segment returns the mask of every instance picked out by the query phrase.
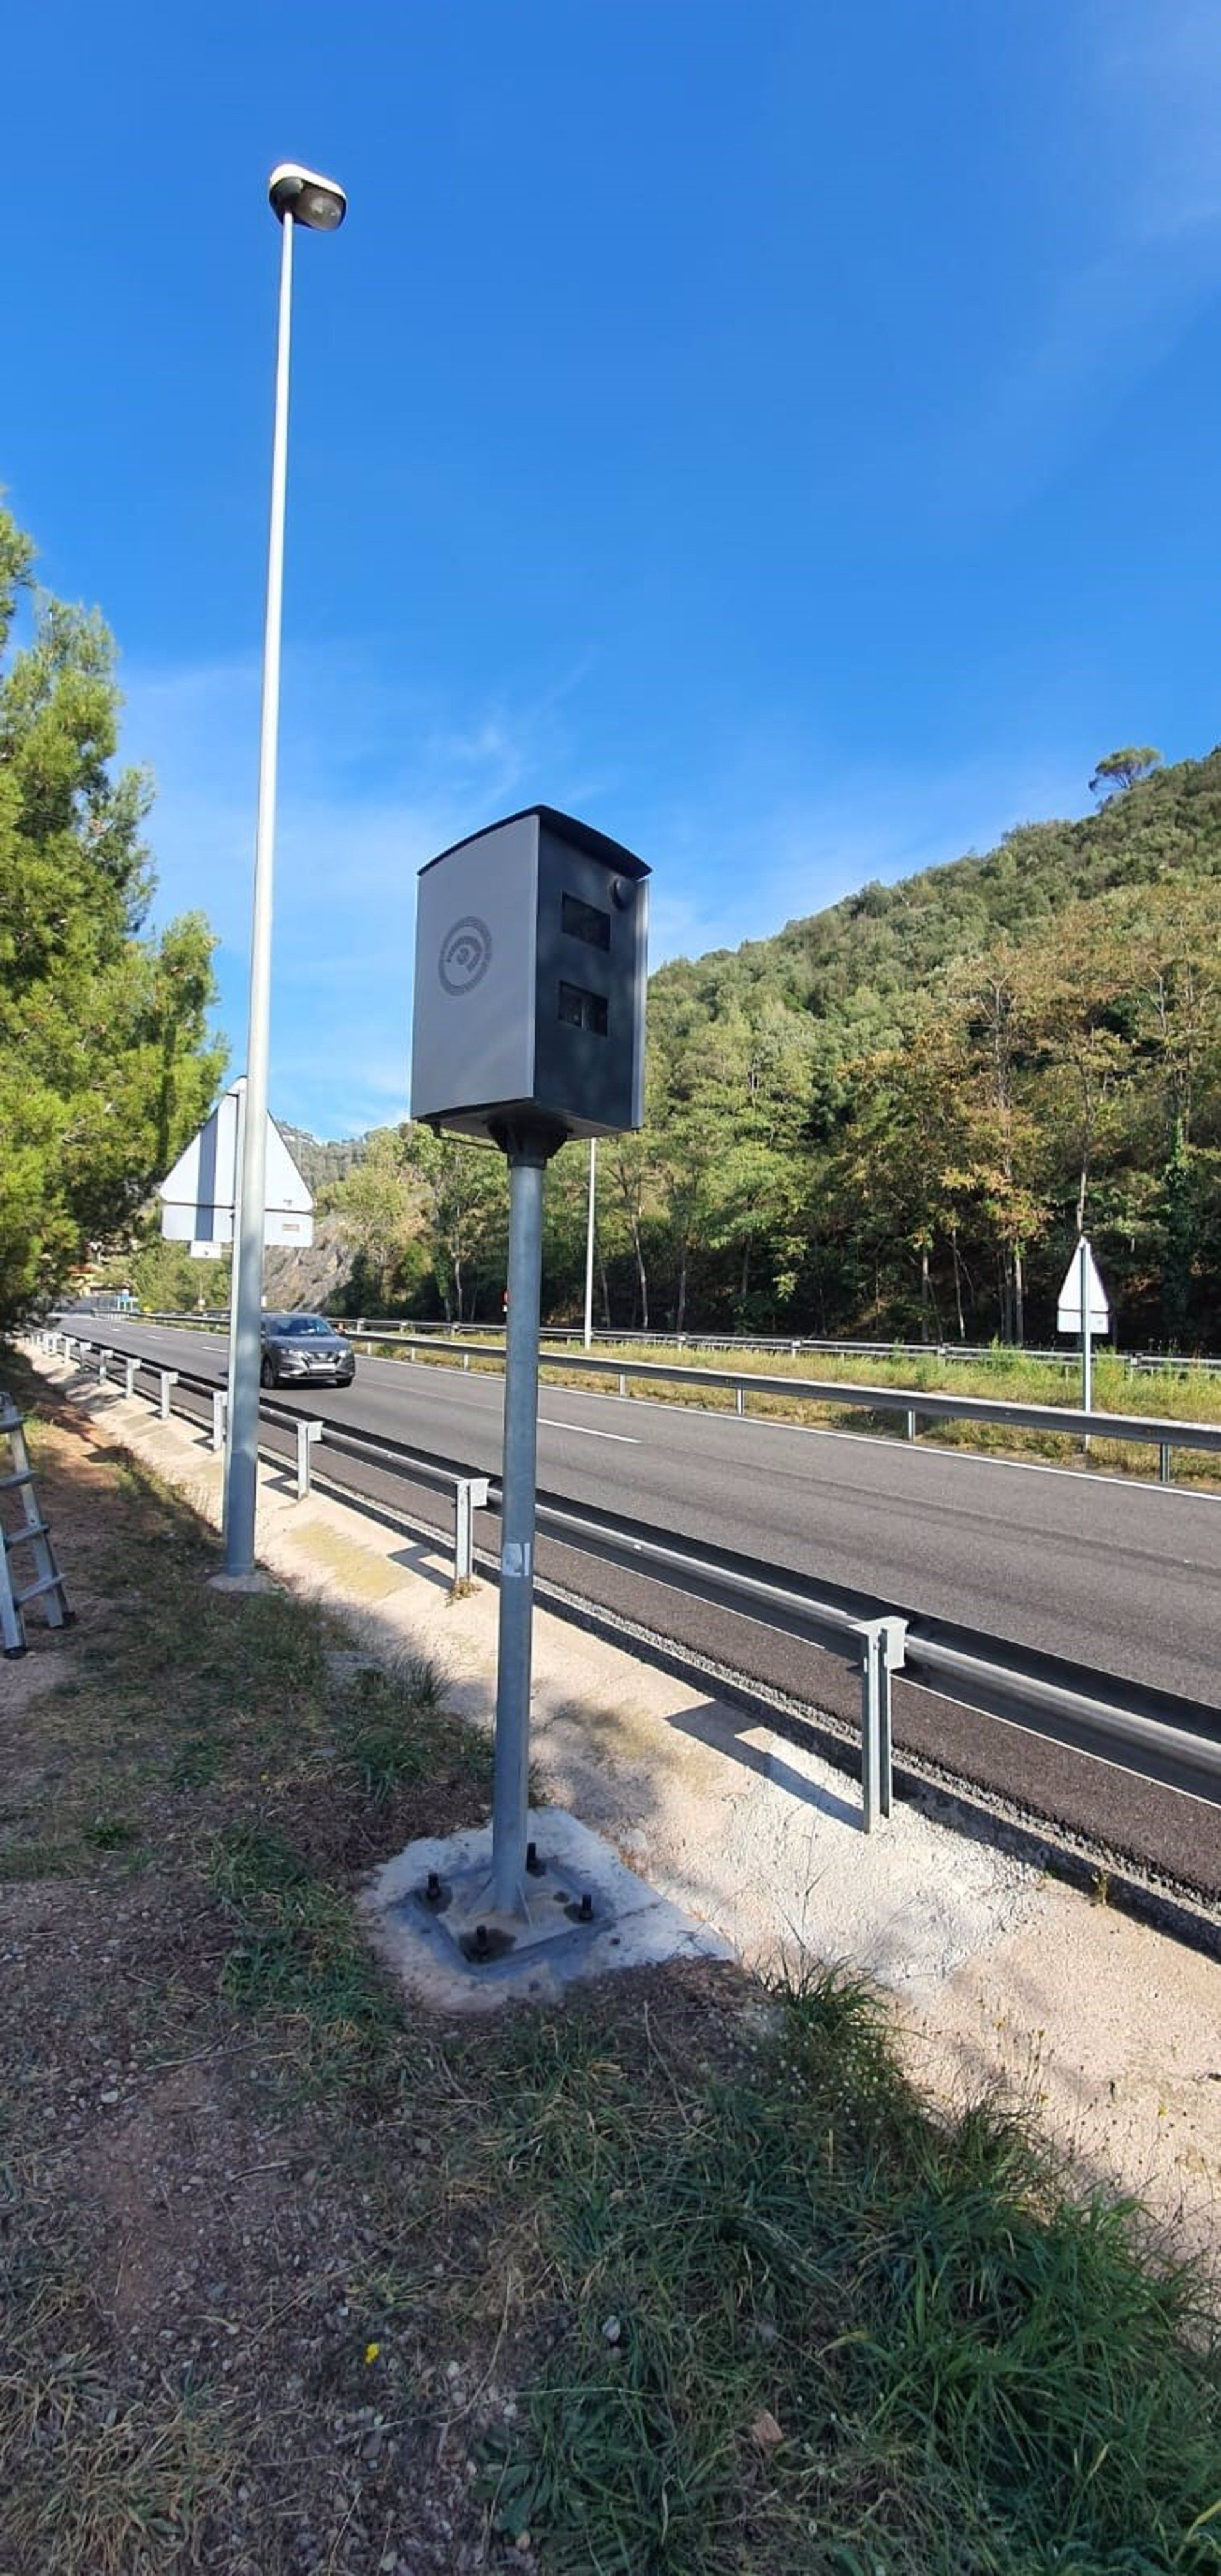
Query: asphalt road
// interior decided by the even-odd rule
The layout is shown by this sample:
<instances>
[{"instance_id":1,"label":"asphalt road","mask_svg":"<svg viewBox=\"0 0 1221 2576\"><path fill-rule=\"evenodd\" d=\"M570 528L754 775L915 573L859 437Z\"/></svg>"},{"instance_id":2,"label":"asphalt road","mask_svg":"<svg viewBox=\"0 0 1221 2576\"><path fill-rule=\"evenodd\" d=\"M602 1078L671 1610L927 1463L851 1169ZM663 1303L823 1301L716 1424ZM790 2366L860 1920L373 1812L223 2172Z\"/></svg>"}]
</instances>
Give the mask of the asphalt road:
<instances>
[{"instance_id":1,"label":"asphalt road","mask_svg":"<svg viewBox=\"0 0 1221 2576\"><path fill-rule=\"evenodd\" d=\"M1097 1476L986 1460L866 1434L834 1433L544 1386L540 1398L539 1481L549 1492L764 1560L778 1568L877 1594L897 1609L941 1617L1215 1705L1221 1695L1221 1499ZM497 1377L361 1356L352 1389L314 1387L292 1402L337 1424L377 1432L480 1471L499 1471L503 1382ZM220 1382L227 1348L220 1336L82 1315L81 1333Z\"/></svg>"}]
</instances>

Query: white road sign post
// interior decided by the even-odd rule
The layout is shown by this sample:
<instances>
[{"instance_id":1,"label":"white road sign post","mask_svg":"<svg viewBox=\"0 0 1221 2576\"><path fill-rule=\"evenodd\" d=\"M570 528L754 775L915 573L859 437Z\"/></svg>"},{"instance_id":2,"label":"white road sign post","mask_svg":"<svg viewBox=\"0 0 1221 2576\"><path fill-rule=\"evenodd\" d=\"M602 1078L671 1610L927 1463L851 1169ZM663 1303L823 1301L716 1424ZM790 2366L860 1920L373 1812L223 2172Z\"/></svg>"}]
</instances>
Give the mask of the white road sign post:
<instances>
[{"instance_id":1,"label":"white road sign post","mask_svg":"<svg viewBox=\"0 0 1221 2576\"><path fill-rule=\"evenodd\" d=\"M160 1186L162 1237L188 1243L193 1258L219 1258L224 1247L233 1245L239 1178L243 1163L246 1082L241 1078L230 1087ZM270 1115L266 1120L264 1244L308 1248L313 1242L313 1198ZM225 1509L227 1518L229 1495L228 1462L234 1412L237 1270L235 1257L231 1280L227 1385Z\"/></svg>"},{"instance_id":2,"label":"white road sign post","mask_svg":"<svg viewBox=\"0 0 1221 2576\"><path fill-rule=\"evenodd\" d=\"M243 1120L244 1080L238 1079L225 1094L159 1187L162 1237L190 1245L193 1257L215 1257L233 1243ZM264 1244L308 1249L313 1239L313 1197L271 1117L266 1118Z\"/></svg>"},{"instance_id":3,"label":"white road sign post","mask_svg":"<svg viewBox=\"0 0 1221 2576\"><path fill-rule=\"evenodd\" d=\"M1079 1335L1082 1360L1082 1411L1092 1411L1092 1343L1096 1336L1108 1337L1111 1328L1109 1301L1088 1240L1082 1236L1067 1269L1058 1300L1057 1328L1061 1333Z\"/></svg>"}]
</instances>

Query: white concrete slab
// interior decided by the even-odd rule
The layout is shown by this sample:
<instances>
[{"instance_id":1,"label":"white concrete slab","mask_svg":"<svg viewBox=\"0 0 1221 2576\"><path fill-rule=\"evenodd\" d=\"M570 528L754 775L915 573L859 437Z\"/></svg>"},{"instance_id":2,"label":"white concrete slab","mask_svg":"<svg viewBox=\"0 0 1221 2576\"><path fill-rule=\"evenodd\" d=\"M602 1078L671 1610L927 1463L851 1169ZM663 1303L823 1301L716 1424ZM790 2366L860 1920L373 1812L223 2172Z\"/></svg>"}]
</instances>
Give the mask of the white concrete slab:
<instances>
[{"instance_id":1,"label":"white concrete slab","mask_svg":"<svg viewBox=\"0 0 1221 2576\"><path fill-rule=\"evenodd\" d=\"M429 1915L417 1900L431 1873L464 1889L489 1884L487 1916L490 1923L491 1827L485 1826L446 1837L419 1838L380 1868L361 1902L373 1944L416 2002L443 2013L484 2013L515 2003L557 1999L569 1985L620 1970L682 1958L732 1956L731 1944L708 1926L696 1922L631 1871L605 1841L573 1816L553 1807L530 1812L529 1827L544 1873L531 1887L532 1928L521 1927L520 1946L480 1967L461 1958L443 1918ZM596 1920L590 1929L567 1921L567 1899L589 1892ZM562 1917L555 1945L536 1937L557 1909ZM462 1915L474 1918L481 1909L467 1902Z\"/></svg>"}]
</instances>

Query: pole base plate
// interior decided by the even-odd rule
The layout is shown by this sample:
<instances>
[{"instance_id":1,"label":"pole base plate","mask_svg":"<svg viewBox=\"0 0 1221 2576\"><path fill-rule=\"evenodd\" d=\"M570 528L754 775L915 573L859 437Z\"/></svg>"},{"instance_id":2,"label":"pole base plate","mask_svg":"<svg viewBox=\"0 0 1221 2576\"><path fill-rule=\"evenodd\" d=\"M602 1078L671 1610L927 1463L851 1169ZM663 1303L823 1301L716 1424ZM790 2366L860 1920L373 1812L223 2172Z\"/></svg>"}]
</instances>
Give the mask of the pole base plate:
<instances>
[{"instance_id":1,"label":"pole base plate","mask_svg":"<svg viewBox=\"0 0 1221 2576\"><path fill-rule=\"evenodd\" d=\"M491 1900L492 1827L414 1842L379 1871L362 1903L372 1940L415 1999L441 2011L482 2012L516 2001L555 2000L573 1983L620 1969L680 1957L733 1955L728 1944L634 1875L599 1836L559 1809L533 1813L528 1821L537 1863L523 1879L521 1908L508 1915L494 1911Z\"/></svg>"}]
</instances>

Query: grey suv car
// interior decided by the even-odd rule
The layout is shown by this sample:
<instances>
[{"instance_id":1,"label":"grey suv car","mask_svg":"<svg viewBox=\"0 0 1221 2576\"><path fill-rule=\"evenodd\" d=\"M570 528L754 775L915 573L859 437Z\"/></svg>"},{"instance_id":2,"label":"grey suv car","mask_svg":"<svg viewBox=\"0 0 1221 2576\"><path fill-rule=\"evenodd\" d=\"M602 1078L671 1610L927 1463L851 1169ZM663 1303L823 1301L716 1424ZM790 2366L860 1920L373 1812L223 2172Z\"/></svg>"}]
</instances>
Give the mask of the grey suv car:
<instances>
[{"instance_id":1,"label":"grey suv car","mask_svg":"<svg viewBox=\"0 0 1221 2576\"><path fill-rule=\"evenodd\" d=\"M353 1347L324 1317L310 1314L269 1314L262 1316L261 1331L262 1344L261 1383L267 1387L321 1382L350 1386L356 1369Z\"/></svg>"}]
</instances>

